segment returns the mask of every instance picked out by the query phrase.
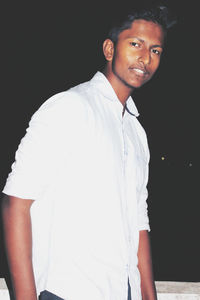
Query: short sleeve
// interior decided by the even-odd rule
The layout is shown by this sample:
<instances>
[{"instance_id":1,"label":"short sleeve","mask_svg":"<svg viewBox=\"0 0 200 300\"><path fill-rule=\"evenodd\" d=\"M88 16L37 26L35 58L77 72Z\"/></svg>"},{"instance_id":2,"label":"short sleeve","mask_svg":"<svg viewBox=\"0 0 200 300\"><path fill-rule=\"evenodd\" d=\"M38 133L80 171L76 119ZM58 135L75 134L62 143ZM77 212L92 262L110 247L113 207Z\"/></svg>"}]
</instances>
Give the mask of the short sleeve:
<instances>
[{"instance_id":1,"label":"short sleeve","mask_svg":"<svg viewBox=\"0 0 200 300\"><path fill-rule=\"evenodd\" d=\"M25 135L22 139L16 152L14 161L11 172L8 176L6 184L2 193L26 199L31 199L36 200L41 197L45 190L52 181L64 160L65 160L67 148L70 143L70 135L72 135L72 129L75 121L74 112L78 113L77 103L68 100L65 96L61 95L61 96L48 100L41 107L32 117L30 121Z\"/></svg>"},{"instance_id":2,"label":"short sleeve","mask_svg":"<svg viewBox=\"0 0 200 300\"><path fill-rule=\"evenodd\" d=\"M142 146L142 151L144 156L141 165L140 165L142 176L140 189L138 195L138 210L139 230L146 230L150 231L149 219L148 212L148 205L147 201L148 197L148 191L147 187L149 176L149 168L150 154L146 133L142 126L140 125L138 129L140 131L140 135L143 147Z\"/></svg>"}]
</instances>

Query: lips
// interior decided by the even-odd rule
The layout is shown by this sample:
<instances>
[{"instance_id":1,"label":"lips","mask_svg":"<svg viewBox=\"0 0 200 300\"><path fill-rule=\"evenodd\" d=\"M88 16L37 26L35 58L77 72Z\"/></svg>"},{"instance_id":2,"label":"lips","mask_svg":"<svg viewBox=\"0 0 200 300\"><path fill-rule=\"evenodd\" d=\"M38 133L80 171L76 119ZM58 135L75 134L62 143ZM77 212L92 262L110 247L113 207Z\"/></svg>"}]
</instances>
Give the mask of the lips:
<instances>
[{"instance_id":1,"label":"lips","mask_svg":"<svg viewBox=\"0 0 200 300\"><path fill-rule=\"evenodd\" d=\"M134 71L140 74L144 74L147 73L143 70L137 68L133 68Z\"/></svg>"},{"instance_id":2,"label":"lips","mask_svg":"<svg viewBox=\"0 0 200 300\"><path fill-rule=\"evenodd\" d=\"M136 75L141 76L146 76L150 73L144 68L138 67L131 67L130 69L132 73L133 71Z\"/></svg>"}]
</instances>

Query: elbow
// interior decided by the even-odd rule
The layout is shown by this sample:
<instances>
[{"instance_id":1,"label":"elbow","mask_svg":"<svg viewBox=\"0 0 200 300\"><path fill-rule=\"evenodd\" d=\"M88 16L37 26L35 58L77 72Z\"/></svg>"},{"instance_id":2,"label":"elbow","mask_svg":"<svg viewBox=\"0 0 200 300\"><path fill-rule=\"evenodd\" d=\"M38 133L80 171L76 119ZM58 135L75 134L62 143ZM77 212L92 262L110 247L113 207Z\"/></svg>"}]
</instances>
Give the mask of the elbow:
<instances>
[{"instance_id":1,"label":"elbow","mask_svg":"<svg viewBox=\"0 0 200 300\"><path fill-rule=\"evenodd\" d=\"M1 202L1 208L3 220L4 218L9 210L9 209L11 206L10 196L6 195L4 195Z\"/></svg>"},{"instance_id":2,"label":"elbow","mask_svg":"<svg viewBox=\"0 0 200 300\"><path fill-rule=\"evenodd\" d=\"M13 205L12 204L11 197L7 195L4 195L1 202L1 207L2 221L4 230L9 226L10 222L10 221L12 218Z\"/></svg>"}]
</instances>

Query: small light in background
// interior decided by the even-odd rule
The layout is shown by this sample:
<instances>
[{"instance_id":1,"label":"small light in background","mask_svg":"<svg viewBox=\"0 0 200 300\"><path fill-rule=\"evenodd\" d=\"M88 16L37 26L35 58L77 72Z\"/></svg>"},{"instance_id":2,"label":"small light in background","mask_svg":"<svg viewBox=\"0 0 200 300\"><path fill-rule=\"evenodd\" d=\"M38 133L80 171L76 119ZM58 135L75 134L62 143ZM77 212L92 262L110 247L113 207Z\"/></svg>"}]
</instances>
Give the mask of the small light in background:
<instances>
[{"instance_id":1,"label":"small light in background","mask_svg":"<svg viewBox=\"0 0 200 300\"><path fill-rule=\"evenodd\" d=\"M190 161L189 166L190 167L192 167L192 163Z\"/></svg>"},{"instance_id":2,"label":"small light in background","mask_svg":"<svg viewBox=\"0 0 200 300\"><path fill-rule=\"evenodd\" d=\"M162 155L161 160L163 160L164 162L165 158L164 155L163 157Z\"/></svg>"}]
</instances>

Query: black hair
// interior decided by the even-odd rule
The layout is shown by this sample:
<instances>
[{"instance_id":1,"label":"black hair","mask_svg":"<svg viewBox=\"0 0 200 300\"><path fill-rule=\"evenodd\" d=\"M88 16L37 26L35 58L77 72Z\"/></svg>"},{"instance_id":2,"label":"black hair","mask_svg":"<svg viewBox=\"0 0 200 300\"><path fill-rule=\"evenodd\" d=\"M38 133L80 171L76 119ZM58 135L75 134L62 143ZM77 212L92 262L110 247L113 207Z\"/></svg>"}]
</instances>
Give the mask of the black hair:
<instances>
[{"instance_id":1,"label":"black hair","mask_svg":"<svg viewBox=\"0 0 200 300\"><path fill-rule=\"evenodd\" d=\"M108 33L107 38L111 39L114 43L116 43L118 39L119 34L123 31L130 28L134 20L142 19L144 20L151 21L161 26L166 37L167 31L167 30L173 26L176 22L176 17L172 13L167 6L163 5L155 5L157 6L147 7L138 7L121 16L118 16L118 18L111 26L111 28Z\"/></svg>"}]
</instances>

